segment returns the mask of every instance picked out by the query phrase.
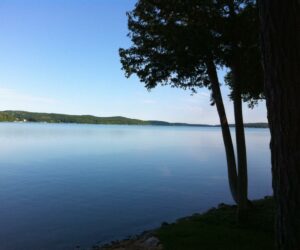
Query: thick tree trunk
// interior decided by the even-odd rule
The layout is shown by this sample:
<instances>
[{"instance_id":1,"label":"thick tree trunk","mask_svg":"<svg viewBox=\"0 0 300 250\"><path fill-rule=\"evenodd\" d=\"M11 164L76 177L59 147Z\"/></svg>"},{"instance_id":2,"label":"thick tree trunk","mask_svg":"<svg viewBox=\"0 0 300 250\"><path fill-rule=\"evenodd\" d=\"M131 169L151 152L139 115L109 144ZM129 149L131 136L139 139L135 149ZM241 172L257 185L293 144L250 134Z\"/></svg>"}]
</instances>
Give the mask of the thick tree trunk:
<instances>
[{"instance_id":1,"label":"thick tree trunk","mask_svg":"<svg viewBox=\"0 0 300 250\"><path fill-rule=\"evenodd\" d=\"M261 26L263 61L265 73L265 90L271 135L271 148L272 162L273 184L274 194L277 207L276 215L277 241L278 250L300 250L300 13L300 4L299 0L291 0L287 1L279 0L261 0L259 3Z\"/></svg>"},{"instance_id":2,"label":"thick tree trunk","mask_svg":"<svg viewBox=\"0 0 300 250\"><path fill-rule=\"evenodd\" d=\"M210 60L206 62L208 75L211 82L212 93L217 109L220 120L223 138L225 149L227 161L228 175L230 190L233 198L236 203L238 203L238 195L237 188L238 190L237 178L237 174L235 158L234 150L232 140L224 106L220 89L220 86L215 65L213 61Z\"/></svg>"},{"instance_id":3,"label":"thick tree trunk","mask_svg":"<svg viewBox=\"0 0 300 250\"><path fill-rule=\"evenodd\" d=\"M238 217L240 222L244 221L246 215L246 211L248 207L248 186L247 163L246 147L244 127L242 108L241 94L239 90L238 85L234 91L234 105L235 125L236 139L237 153L238 175Z\"/></svg>"}]
</instances>

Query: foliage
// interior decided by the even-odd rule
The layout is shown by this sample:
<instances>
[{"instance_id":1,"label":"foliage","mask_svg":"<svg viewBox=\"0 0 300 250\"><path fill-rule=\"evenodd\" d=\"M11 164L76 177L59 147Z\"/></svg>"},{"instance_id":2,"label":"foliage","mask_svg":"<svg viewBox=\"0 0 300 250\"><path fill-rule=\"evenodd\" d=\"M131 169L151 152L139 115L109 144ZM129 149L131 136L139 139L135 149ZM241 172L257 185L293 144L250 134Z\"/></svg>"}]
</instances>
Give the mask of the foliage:
<instances>
[{"instance_id":1,"label":"foliage","mask_svg":"<svg viewBox=\"0 0 300 250\"><path fill-rule=\"evenodd\" d=\"M0 114L0 121L21 121L36 122L59 123L73 123L96 124L117 124L140 125L150 125L150 122L136 119L132 119L118 116L114 117L97 117L89 115L77 115L55 114L41 113L37 113L22 111L2 111Z\"/></svg>"},{"instance_id":2,"label":"foliage","mask_svg":"<svg viewBox=\"0 0 300 250\"><path fill-rule=\"evenodd\" d=\"M247 4L242 1L235 1L235 16L234 20L227 18L224 19L224 26L228 26L225 29L234 31L234 34L228 33L229 34L224 33L222 40L222 45L224 56L223 62L226 67L230 68L232 64L233 60L237 60L239 65L238 70L240 89L243 100L249 104L249 107L253 108L257 101L264 99L263 75L263 71L261 61L261 54L259 41L259 23L258 12L256 4L256 1L247 1ZM232 91L234 91L234 83L231 69L225 77L225 81ZM238 45L233 53L232 45L232 39ZM237 54L235 58L233 57L235 52ZM229 97L233 98L232 93ZM237 32L240 35L236 35Z\"/></svg>"},{"instance_id":3,"label":"foliage","mask_svg":"<svg viewBox=\"0 0 300 250\"><path fill-rule=\"evenodd\" d=\"M213 35L207 27L208 21L212 20L213 12L207 12L204 7L210 8L213 11L213 1L183 1L173 0L167 1L149 0L140 0L136 5L134 10L127 13L128 19L129 36L132 41L132 46L128 49L119 49L122 64L127 76L128 77L135 73L148 89L154 88L159 84L165 85L169 84L173 87L188 88L194 91L196 88L210 85L206 71L205 60L213 56L214 42Z\"/></svg>"},{"instance_id":4,"label":"foliage","mask_svg":"<svg viewBox=\"0 0 300 250\"><path fill-rule=\"evenodd\" d=\"M215 127L215 125L199 124L177 123L171 123L163 121L159 121L151 120L147 121L136 119L132 119L124 117L119 116L111 117L99 117L88 115L74 115L58 114L40 113L21 111L0 111L0 122L34 122L57 123L70 123L93 124L113 124L136 125L146 125L169 126L186 126L209 127ZM244 125L247 127L256 128L267 128L269 124L265 123L249 123Z\"/></svg>"},{"instance_id":5,"label":"foliage","mask_svg":"<svg viewBox=\"0 0 300 250\"><path fill-rule=\"evenodd\" d=\"M212 60L221 67L231 68L233 60L238 57L240 68L240 82L244 83L240 86L243 99L251 106L258 100L263 98L262 67L260 63L260 54L258 28L258 16L255 0L238 0L233 1L225 0L212 1L200 0L172 0L168 1L152 0L139 0L133 11L127 13L128 19L129 36L133 45L127 49L119 49L122 64L128 78L135 73L148 89L154 88L159 84L191 89L195 92L198 87L211 86L207 74L206 64L207 60ZM230 71L226 78L226 82L233 91L234 87ZM229 13L232 2L235 13L235 19L231 20ZM238 44L237 49L233 49L233 44Z\"/></svg>"},{"instance_id":6,"label":"foliage","mask_svg":"<svg viewBox=\"0 0 300 250\"><path fill-rule=\"evenodd\" d=\"M2 112L0 112L0 121L9 121L7 122L15 121L15 117L12 115L8 113Z\"/></svg>"}]
</instances>

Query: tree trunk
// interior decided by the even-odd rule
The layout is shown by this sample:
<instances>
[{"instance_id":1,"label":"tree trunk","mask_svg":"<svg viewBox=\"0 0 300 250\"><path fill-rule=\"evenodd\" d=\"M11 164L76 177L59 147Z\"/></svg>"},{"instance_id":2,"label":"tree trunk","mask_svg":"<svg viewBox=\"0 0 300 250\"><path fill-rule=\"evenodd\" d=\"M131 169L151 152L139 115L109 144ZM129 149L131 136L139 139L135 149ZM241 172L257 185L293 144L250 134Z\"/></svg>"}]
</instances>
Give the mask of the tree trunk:
<instances>
[{"instance_id":1,"label":"tree trunk","mask_svg":"<svg viewBox=\"0 0 300 250\"><path fill-rule=\"evenodd\" d=\"M261 0L259 3L261 26L263 61L265 73L265 91L271 135L271 143L270 143L272 159L273 187L275 200L277 205L276 212L277 245L279 250L296 250L300 249L300 13L300 4L299 0L291 0L287 1L279 0Z\"/></svg>"},{"instance_id":2,"label":"tree trunk","mask_svg":"<svg viewBox=\"0 0 300 250\"><path fill-rule=\"evenodd\" d=\"M244 220L246 215L246 211L248 207L248 186L247 163L246 147L244 127L242 108L241 94L237 85L233 93L234 97L234 105L235 125L236 139L237 153L238 175L238 218L241 223Z\"/></svg>"},{"instance_id":3,"label":"tree trunk","mask_svg":"<svg viewBox=\"0 0 300 250\"><path fill-rule=\"evenodd\" d=\"M216 68L214 63L212 60L208 60L206 64L207 68L208 75L211 83L212 93L217 109L220 121L225 149L227 162L228 174L229 184L231 193L233 198L236 203L238 203L238 195L237 188L238 190L237 179L237 174L235 158L234 150L232 140L224 106L220 89L220 85L218 79Z\"/></svg>"},{"instance_id":4,"label":"tree trunk","mask_svg":"<svg viewBox=\"0 0 300 250\"><path fill-rule=\"evenodd\" d=\"M236 36L235 28L239 25L236 20L236 16L234 4L234 0L229 1L230 18L231 24L232 59L231 68L233 76L233 98L234 108L235 124L236 140L237 154L238 176L238 221L241 222L245 219L247 207L248 207L248 186L247 163L246 146L245 137L243 117L242 107L241 90L243 82L241 82L240 73L240 55L238 47L238 40Z\"/></svg>"}]
</instances>

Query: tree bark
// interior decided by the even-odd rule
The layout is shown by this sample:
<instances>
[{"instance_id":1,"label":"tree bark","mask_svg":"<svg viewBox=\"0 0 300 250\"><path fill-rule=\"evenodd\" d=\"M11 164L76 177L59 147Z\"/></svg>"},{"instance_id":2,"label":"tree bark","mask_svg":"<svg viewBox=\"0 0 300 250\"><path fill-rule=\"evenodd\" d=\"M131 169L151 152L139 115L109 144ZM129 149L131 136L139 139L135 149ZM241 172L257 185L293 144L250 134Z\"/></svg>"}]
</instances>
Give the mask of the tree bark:
<instances>
[{"instance_id":1,"label":"tree bark","mask_svg":"<svg viewBox=\"0 0 300 250\"><path fill-rule=\"evenodd\" d=\"M242 107L242 103L241 90L243 82L241 81L240 74L240 56L238 48L238 40L236 36L235 28L240 25L237 23L234 2L234 0L231 0L229 3L230 16L231 28L231 37L232 61L230 67L232 71L233 79L233 99L234 107L235 125L236 141L237 155L238 177L238 221L241 222L245 219L247 207L248 207L248 185L247 162L246 147L244 127Z\"/></svg>"},{"instance_id":2,"label":"tree bark","mask_svg":"<svg viewBox=\"0 0 300 250\"><path fill-rule=\"evenodd\" d=\"M274 198L277 206L276 211L277 247L281 250L296 250L300 249L300 13L300 4L299 0L291 0L287 1L279 0L260 0L259 5L261 28L263 60L265 75L265 91L271 135L271 141L270 145L271 149Z\"/></svg>"},{"instance_id":3,"label":"tree bark","mask_svg":"<svg viewBox=\"0 0 300 250\"><path fill-rule=\"evenodd\" d=\"M212 93L217 109L220 121L225 149L227 162L228 176L229 184L231 193L233 198L236 203L238 203L238 193L237 174L235 158L234 150L231 136L229 126L227 119L223 101L221 93L215 64L212 60L208 60L206 63L208 75L211 83Z\"/></svg>"},{"instance_id":4,"label":"tree bark","mask_svg":"<svg viewBox=\"0 0 300 250\"><path fill-rule=\"evenodd\" d=\"M246 211L248 207L248 184L247 163L246 144L245 139L245 135L243 118L241 94L237 85L233 93L234 97L234 106L235 126L236 138L237 154L238 176L238 218L241 223L244 220L246 215Z\"/></svg>"}]
</instances>

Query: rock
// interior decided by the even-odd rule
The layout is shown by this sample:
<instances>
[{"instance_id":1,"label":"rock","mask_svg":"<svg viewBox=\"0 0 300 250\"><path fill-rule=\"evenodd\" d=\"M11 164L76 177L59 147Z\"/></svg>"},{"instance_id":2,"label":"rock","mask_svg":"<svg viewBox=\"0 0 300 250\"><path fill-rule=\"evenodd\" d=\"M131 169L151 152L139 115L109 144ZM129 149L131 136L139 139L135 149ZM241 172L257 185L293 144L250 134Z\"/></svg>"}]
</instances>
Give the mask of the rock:
<instances>
[{"instance_id":1,"label":"rock","mask_svg":"<svg viewBox=\"0 0 300 250\"><path fill-rule=\"evenodd\" d=\"M145 247L154 247L158 246L160 242L159 242L158 238L157 238L153 236L149 238L144 241L143 244Z\"/></svg>"},{"instance_id":2,"label":"rock","mask_svg":"<svg viewBox=\"0 0 300 250\"><path fill-rule=\"evenodd\" d=\"M100 250L162 250L163 248L158 238L153 236L152 232L148 231L146 231L141 234L134 237L129 237L132 239L126 239L119 241L114 241L109 244L103 245L98 248Z\"/></svg>"},{"instance_id":3,"label":"rock","mask_svg":"<svg viewBox=\"0 0 300 250\"><path fill-rule=\"evenodd\" d=\"M156 249L159 250L163 250L163 248L162 244L159 244Z\"/></svg>"}]
</instances>

